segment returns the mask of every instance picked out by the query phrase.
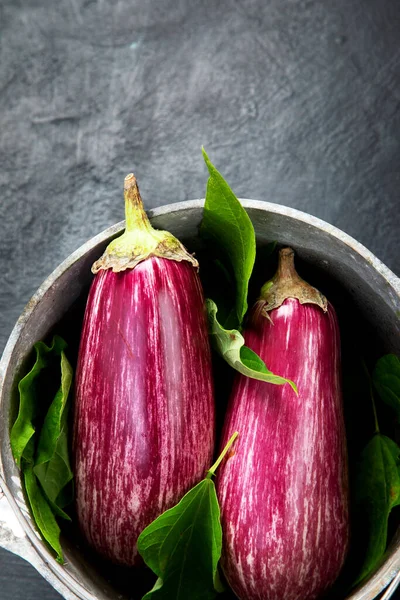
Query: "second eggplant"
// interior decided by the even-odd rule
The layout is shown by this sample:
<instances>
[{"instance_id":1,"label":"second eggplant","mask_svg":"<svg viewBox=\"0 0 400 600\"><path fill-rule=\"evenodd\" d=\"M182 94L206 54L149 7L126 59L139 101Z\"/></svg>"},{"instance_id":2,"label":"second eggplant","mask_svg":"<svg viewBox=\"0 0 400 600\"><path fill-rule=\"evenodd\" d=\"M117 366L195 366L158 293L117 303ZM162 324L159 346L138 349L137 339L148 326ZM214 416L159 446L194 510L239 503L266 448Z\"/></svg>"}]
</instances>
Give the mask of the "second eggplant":
<instances>
[{"instance_id":1,"label":"second eggplant","mask_svg":"<svg viewBox=\"0 0 400 600\"><path fill-rule=\"evenodd\" d=\"M235 430L240 432L234 454L221 465L217 478L217 490L221 508L221 519L224 537L222 567L229 584L240 600L315 600L331 586L337 577L345 560L349 538L347 452L342 402L339 329L334 309L318 291L299 278L294 268L294 252L289 247L281 250L278 271L274 278L263 287L260 298L252 312L244 335L247 345L262 358L272 371L295 381L298 387L298 395L287 385L279 386L247 378L241 375L237 377L227 411L221 448Z\"/></svg>"}]
</instances>

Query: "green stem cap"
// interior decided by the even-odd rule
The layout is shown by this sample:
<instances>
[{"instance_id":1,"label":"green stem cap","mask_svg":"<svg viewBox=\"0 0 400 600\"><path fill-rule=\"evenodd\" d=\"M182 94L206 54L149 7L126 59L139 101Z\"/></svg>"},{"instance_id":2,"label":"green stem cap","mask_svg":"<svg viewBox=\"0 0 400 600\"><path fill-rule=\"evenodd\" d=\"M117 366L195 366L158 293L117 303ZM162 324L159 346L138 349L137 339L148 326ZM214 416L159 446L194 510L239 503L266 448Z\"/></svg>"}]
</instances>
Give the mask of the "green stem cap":
<instances>
[{"instance_id":1,"label":"green stem cap","mask_svg":"<svg viewBox=\"0 0 400 600\"><path fill-rule=\"evenodd\" d=\"M317 305L326 313L328 306L327 299L315 288L299 277L294 265L294 251L290 248L282 248L279 253L279 261L277 271L273 278L262 287L259 301L263 303L262 313L266 316L272 310L281 306L284 301L289 298L297 298L301 304L311 303Z\"/></svg>"},{"instance_id":2,"label":"green stem cap","mask_svg":"<svg viewBox=\"0 0 400 600\"><path fill-rule=\"evenodd\" d=\"M153 229L145 211L135 176L131 173L125 177L124 186L126 229L122 235L110 242L102 256L92 265L92 272L96 273L103 269L111 269L117 272L135 268L137 264L153 256L181 262L185 260L191 263L194 267L198 269L198 262L170 232Z\"/></svg>"}]
</instances>

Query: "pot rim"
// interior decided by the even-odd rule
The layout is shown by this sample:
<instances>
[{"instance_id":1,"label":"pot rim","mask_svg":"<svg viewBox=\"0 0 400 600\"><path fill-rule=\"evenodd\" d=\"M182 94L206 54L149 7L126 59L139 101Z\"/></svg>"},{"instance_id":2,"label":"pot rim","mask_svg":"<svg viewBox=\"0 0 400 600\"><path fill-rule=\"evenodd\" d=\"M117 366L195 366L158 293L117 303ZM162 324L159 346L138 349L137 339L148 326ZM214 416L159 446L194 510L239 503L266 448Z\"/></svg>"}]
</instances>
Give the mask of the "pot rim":
<instances>
[{"instance_id":1,"label":"pot rim","mask_svg":"<svg viewBox=\"0 0 400 600\"><path fill-rule=\"evenodd\" d=\"M60 263L39 287L26 306L17 321L10 335L2 355L0 363L0 400L3 395L3 384L8 365L21 332L25 324L45 294L58 278L69 268L95 246L118 234L124 228L125 222L121 221L104 230L87 241ZM345 232L323 220L296 209L277 204L264 201L247 199L239 199L245 209L254 209L286 216L305 223L323 231L336 238L356 252L368 262L389 284L400 298L400 279L373 254L368 249ZM23 529L37 553L46 562L52 573L60 582L84 600L95 600L94 596L83 587L76 579L54 560L49 561L46 548L38 538L32 526L26 519L16 502L9 498L13 509ZM346 600L361 600L371 597L364 594L363 589L368 583L369 590L374 588L377 594L385 588L396 576L400 569L400 546L387 561L386 560L370 579L355 590ZM180 211L200 208L204 207L204 199L195 199L169 204L146 211L150 219ZM0 480L5 480L1 452L0 454Z\"/></svg>"}]
</instances>

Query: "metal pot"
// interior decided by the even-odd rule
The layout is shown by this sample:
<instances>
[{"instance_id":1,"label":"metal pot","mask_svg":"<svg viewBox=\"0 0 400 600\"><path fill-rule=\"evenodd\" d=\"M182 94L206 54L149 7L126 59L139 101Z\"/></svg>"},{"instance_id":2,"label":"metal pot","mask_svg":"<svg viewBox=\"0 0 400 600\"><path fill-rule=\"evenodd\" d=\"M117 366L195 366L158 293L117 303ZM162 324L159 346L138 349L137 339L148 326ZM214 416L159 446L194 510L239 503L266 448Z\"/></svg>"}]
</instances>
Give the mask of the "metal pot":
<instances>
[{"instance_id":1,"label":"metal pot","mask_svg":"<svg viewBox=\"0 0 400 600\"><path fill-rule=\"evenodd\" d=\"M41 286L28 304L10 336L0 364L0 545L28 560L58 592L68 600L114 600L121 597L106 581L99 570L91 564L74 544L67 540L63 542L66 559L66 566L59 566L37 533L22 493L20 476L12 457L9 442L10 416L15 396L15 378L35 342L46 337L53 326L59 322L77 299L85 294L91 279L90 265L102 252L107 243L123 229L124 223L119 223L93 238L65 260ZM341 231L318 219L293 209L265 202L242 200L254 225L259 243L275 240L294 247L299 257L318 268L348 289L356 304L375 329L379 329L379 337L385 341L385 350L400 354L400 280L363 246ZM198 245L198 229L202 216L203 201L195 200L162 207L148 213L155 227L169 230L193 249ZM346 600L373 600L386 588L383 598L390 598L400 578L400 526L381 565L366 583L353 592Z\"/></svg>"}]
</instances>

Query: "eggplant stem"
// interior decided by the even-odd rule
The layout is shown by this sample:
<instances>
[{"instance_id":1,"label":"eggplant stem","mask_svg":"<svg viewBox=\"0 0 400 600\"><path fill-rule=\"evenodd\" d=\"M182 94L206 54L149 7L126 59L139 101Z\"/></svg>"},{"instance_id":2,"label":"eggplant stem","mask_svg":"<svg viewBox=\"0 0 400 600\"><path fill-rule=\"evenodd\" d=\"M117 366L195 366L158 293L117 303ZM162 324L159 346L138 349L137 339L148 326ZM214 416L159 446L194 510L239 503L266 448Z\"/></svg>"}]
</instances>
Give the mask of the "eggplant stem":
<instances>
[{"instance_id":1,"label":"eggplant stem","mask_svg":"<svg viewBox=\"0 0 400 600\"><path fill-rule=\"evenodd\" d=\"M216 461L208 471L207 473L207 477L205 478L210 478L214 475L216 470L230 449L234 441L235 441L239 434L238 432L235 432L231 437L224 448L220 455Z\"/></svg>"},{"instance_id":2,"label":"eggplant stem","mask_svg":"<svg viewBox=\"0 0 400 600\"><path fill-rule=\"evenodd\" d=\"M151 224L144 209L136 178L132 172L124 178L124 191L126 226L124 233L110 242L103 254L92 266L92 271L95 275L101 270L110 269L114 272L119 272L135 268L138 264L147 259L153 257L163 258L177 262L188 261L198 270L198 262L170 232L154 229Z\"/></svg>"},{"instance_id":3,"label":"eggplant stem","mask_svg":"<svg viewBox=\"0 0 400 600\"><path fill-rule=\"evenodd\" d=\"M280 250L278 268L273 278L262 287L260 297L265 303L263 310L264 316L268 316L268 312L282 305L285 300L289 298L293 298L298 299L301 304L316 304L325 312L327 312L328 306L327 299L315 288L303 280L298 274L295 268L294 261L294 250L288 247Z\"/></svg>"},{"instance_id":4,"label":"eggplant stem","mask_svg":"<svg viewBox=\"0 0 400 600\"><path fill-rule=\"evenodd\" d=\"M151 231L152 227L145 211L137 183L136 178L132 172L125 177L124 184L125 213L126 223L126 231L131 232L140 229L144 231Z\"/></svg>"}]
</instances>

